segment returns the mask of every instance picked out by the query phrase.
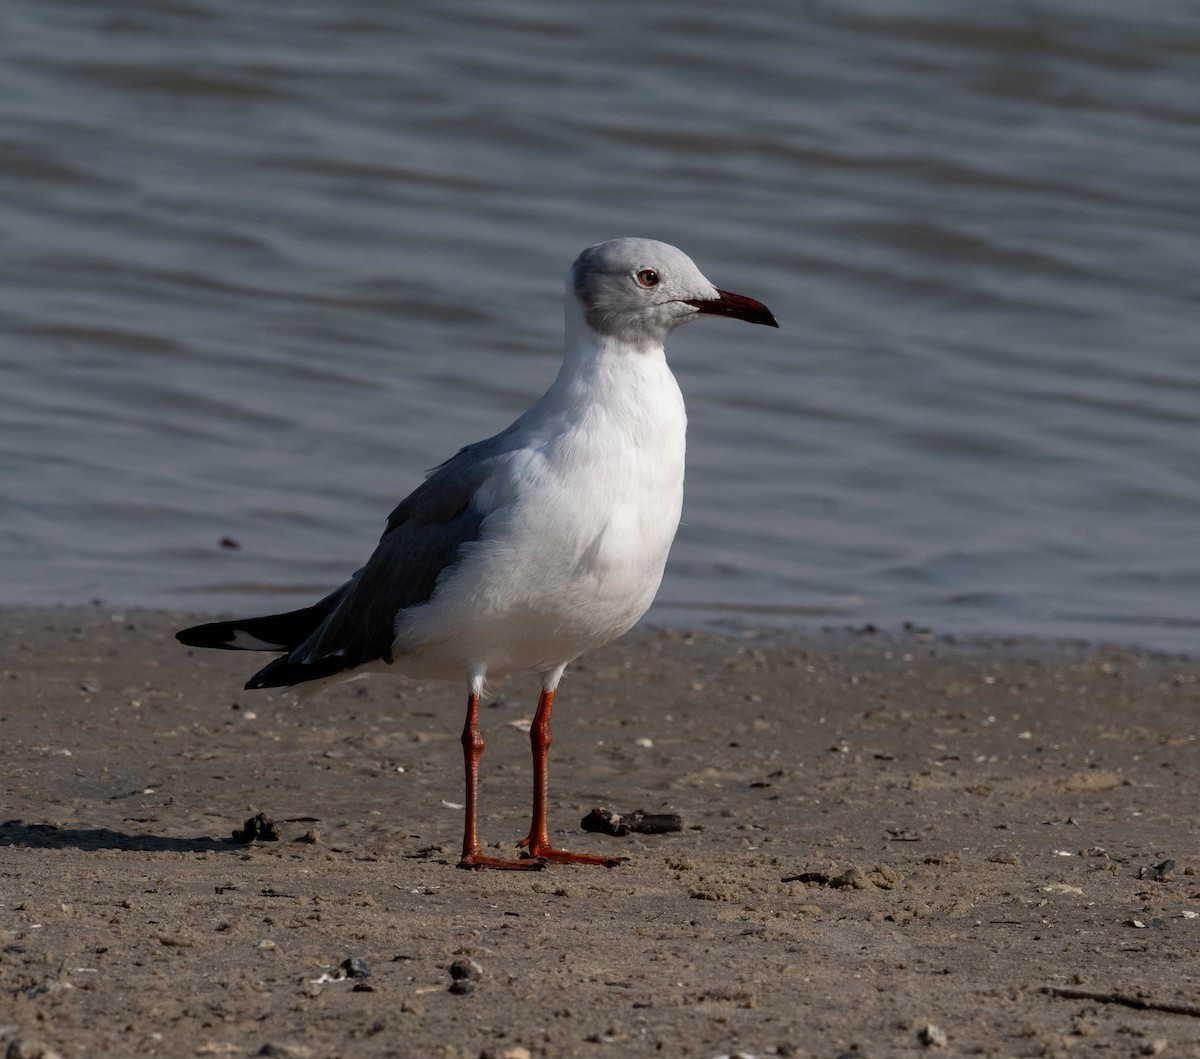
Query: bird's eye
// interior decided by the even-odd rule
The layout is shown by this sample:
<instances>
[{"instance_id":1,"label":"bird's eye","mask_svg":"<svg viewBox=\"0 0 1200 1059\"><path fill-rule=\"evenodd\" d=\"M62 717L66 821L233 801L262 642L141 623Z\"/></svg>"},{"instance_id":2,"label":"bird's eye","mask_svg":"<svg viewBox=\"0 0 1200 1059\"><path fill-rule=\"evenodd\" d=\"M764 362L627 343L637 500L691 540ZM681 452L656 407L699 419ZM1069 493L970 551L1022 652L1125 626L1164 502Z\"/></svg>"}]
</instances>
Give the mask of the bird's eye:
<instances>
[{"instance_id":1,"label":"bird's eye","mask_svg":"<svg viewBox=\"0 0 1200 1059\"><path fill-rule=\"evenodd\" d=\"M642 268L636 272L636 280L643 288L652 288L658 285L660 278L656 270L649 268Z\"/></svg>"}]
</instances>

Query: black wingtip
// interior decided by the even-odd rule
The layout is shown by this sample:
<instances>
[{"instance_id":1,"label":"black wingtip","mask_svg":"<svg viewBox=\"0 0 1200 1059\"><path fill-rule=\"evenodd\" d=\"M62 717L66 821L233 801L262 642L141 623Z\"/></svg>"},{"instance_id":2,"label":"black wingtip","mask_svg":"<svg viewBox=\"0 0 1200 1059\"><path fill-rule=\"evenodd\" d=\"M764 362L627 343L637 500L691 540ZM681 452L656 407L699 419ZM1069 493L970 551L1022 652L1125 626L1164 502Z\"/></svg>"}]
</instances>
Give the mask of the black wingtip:
<instances>
[{"instance_id":1,"label":"black wingtip","mask_svg":"<svg viewBox=\"0 0 1200 1059\"><path fill-rule=\"evenodd\" d=\"M188 646L213 649L288 652L293 650L309 638L328 616L334 605L336 594L313 606L293 611L259 617L207 623L183 629L175 634L178 641Z\"/></svg>"},{"instance_id":2,"label":"black wingtip","mask_svg":"<svg viewBox=\"0 0 1200 1059\"><path fill-rule=\"evenodd\" d=\"M175 635L176 640L185 645L194 647L224 649L232 649L232 634L229 630L228 623L208 623L191 627L178 631Z\"/></svg>"},{"instance_id":3,"label":"black wingtip","mask_svg":"<svg viewBox=\"0 0 1200 1059\"><path fill-rule=\"evenodd\" d=\"M336 656L319 659L305 663L294 663L286 656L275 659L252 676L244 686L244 690L263 690L277 688L287 688L313 681L336 676L345 672L347 668L343 660Z\"/></svg>"}]
</instances>

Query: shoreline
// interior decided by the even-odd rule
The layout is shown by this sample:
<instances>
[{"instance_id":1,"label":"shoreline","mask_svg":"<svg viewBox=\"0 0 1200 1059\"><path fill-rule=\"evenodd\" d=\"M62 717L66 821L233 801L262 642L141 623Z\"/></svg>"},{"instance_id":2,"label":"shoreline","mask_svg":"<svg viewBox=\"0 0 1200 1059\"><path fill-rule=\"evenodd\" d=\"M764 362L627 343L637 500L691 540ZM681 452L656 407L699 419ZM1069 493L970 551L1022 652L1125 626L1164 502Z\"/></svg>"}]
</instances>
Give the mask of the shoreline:
<instances>
[{"instance_id":1,"label":"shoreline","mask_svg":"<svg viewBox=\"0 0 1200 1059\"><path fill-rule=\"evenodd\" d=\"M105 608L2 611L0 894L5 933L0 960L0 1047L18 1040L65 1056L231 1054L493 1057L597 1055L606 1043L632 1055L870 1055L923 1050L932 1024L956 1054L1065 1055L1079 1044L1168 1056L1200 1050L1200 1019L1177 1013L1200 993L1200 809L1200 663L1158 652L1024 642L954 643L932 634L833 632L797 639L642 629L572 665L560 689L550 767L551 828L567 847L633 857L615 870L560 865L533 874L455 871L460 833L462 687L381 677L337 686L305 702L240 689L258 659L235 652L189 651L172 638L192 615ZM508 856L527 825L530 776L526 723L537 700L534 681L498 680L484 716L481 836ZM680 813L681 833L616 838L582 832L579 821L593 807ZM231 842L230 833L260 811L277 823L280 841ZM466 955L483 969L468 995L451 993L450 963ZM345 977L345 960L365 963L367 977Z\"/></svg>"},{"instance_id":2,"label":"shoreline","mask_svg":"<svg viewBox=\"0 0 1200 1059\"><path fill-rule=\"evenodd\" d=\"M949 650L1026 652L1037 655L1072 654L1113 651L1184 663L1200 663L1200 650L1178 650L1101 637L1046 635L1030 632L979 630L962 631L909 621L890 624L792 608L761 608L749 605L725 611L700 605L670 604L653 608L617 642L644 636L700 637L733 642L754 642L770 646L835 650L870 641L895 649L940 646ZM181 626L249 614L305 605L321 590L315 589L286 604L265 597L249 605L232 609L120 606L101 601L47 605L0 604L0 630L42 621L59 624L122 621L126 616L177 623ZM798 615L805 623L797 626L779 619ZM759 623L752 620L757 615L765 619Z\"/></svg>"}]
</instances>

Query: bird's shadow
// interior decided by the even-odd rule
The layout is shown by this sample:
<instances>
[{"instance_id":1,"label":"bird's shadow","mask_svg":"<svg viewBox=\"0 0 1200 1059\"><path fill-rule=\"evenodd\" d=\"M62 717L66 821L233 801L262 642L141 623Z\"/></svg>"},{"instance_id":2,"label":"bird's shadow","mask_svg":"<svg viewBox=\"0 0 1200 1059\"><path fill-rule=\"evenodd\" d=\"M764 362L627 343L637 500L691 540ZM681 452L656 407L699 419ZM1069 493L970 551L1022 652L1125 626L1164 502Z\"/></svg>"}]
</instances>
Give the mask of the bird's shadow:
<instances>
[{"instance_id":1,"label":"bird's shadow","mask_svg":"<svg viewBox=\"0 0 1200 1059\"><path fill-rule=\"evenodd\" d=\"M209 837L181 838L150 834L132 834L105 828L65 828L45 823L29 823L19 820L10 820L0 824L0 848L61 849L76 849L86 851L113 850L159 852L196 853L210 851L235 851L239 846L230 840Z\"/></svg>"}]
</instances>

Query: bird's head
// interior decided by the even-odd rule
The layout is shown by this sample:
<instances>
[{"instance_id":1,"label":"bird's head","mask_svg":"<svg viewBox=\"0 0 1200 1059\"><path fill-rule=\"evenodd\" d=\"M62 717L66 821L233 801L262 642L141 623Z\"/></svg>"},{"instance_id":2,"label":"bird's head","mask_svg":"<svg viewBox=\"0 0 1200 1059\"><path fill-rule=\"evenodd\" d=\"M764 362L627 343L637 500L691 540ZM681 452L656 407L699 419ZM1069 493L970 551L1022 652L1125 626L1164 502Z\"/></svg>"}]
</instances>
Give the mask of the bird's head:
<instances>
[{"instance_id":1,"label":"bird's head","mask_svg":"<svg viewBox=\"0 0 1200 1059\"><path fill-rule=\"evenodd\" d=\"M682 324L704 314L728 316L756 323L779 327L774 315L759 301L716 288L703 275L687 255L671 245L649 239L623 238L598 244L582 252L573 265L568 280L568 295L575 298L585 322L597 335L612 338L637 349L660 347L669 333Z\"/></svg>"}]
</instances>

